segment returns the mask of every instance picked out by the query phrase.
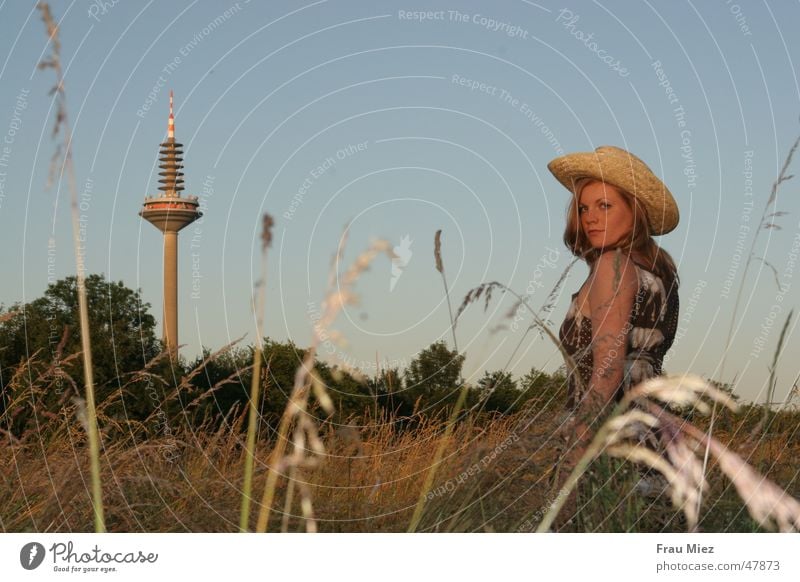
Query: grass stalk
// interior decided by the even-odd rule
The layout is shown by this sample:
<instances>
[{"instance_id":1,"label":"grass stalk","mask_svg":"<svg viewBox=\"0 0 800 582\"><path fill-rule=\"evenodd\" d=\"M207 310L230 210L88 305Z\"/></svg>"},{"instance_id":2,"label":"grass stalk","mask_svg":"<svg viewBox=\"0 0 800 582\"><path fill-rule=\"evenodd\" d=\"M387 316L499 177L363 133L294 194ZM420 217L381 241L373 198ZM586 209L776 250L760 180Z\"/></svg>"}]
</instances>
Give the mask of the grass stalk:
<instances>
[{"instance_id":1,"label":"grass stalk","mask_svg":"<svg viewBox=\"0 0 800 582\"><path fill-rule=\"evenodd\" d=\"M347 232L345 231L331 265L328 282L328 292L322 304L323 314L315 325L312 342L295 374L293 388L287 405L283 412L278 429L276 442L268 463L268 471L256 528L256 532L266 532L279 474L287 466L295 466L304 460L306 444L295 446L295 458L285 460L285 453L289 438L289 431L295 419L299 422L294 435L302 435L317 453L324 452L316 431L312 429L306 410L309 391L313 388L320 404L325 411L332 414L335 408L320 380L314 373L315 358L318 346L329 334L328 329L340 312L346 305L355 303L357 299L352 289L356 281L378 255L384 252L392 258L393 254L388 242L381 240L373 242L368 249L360 255L341 277L337 277L337 267L343 255ZM302 496L301 506L309 528L315 530L316 526L310 506L310 499L306 494L306 489L301 485L300 489Z\"/></svg>"},{"instance_id":2,"label":"grass stalk","mask_svg":"<svg viewBox=\"0 0 800 582\"><path fill-rule=\"evenodd\" d=\"M261 276L256 288L257 299L254 303L256 314L256 332L257 340L254 348L247 435L247 443L244 470L244 478L240 512L240 521L239 532L248 532L256 435L258 423L258 403L260 399L261 371L263 355L263 325L265 306L267 266L267 250L271 243L273 219L269 214L264 214L262 226L262 255ZM269 371L269 362L266 369Z\"/></svg>"},{"instance_id":3,"label":"grass stalk","mask_svg":"<svg viewBox=\"0 0 800 582\"><path fill-rule=\"evenodd\" d=\"M451 331L453 338L454 348L456 352L459 352L455 330L455 325L448 287L441 255L441 236L442 230L440 229L435 232L434 251L436 269L440 272L444 286L445 294L448 306L448 312L450 317L451 327Z\"/></svg>"},{"instance_id":4,"label":"grass stalk","mask_svg":"<svg viewBox=\"0 0 800 582\"><path fill-rule=\"evenodd\" d=\"M286 533L288 532L290 513L293 502L294 494L294 488L296 481L296 471L293 467L289 475L287 489L281 525L281 532Z\"/></svg>"},{"instance_id":5,"label":"grass stalk","mask_svg":"<svg viewBox=\"0 0 800 582\"><path fill-rule=\"evenodd\" d=\"M282 415L277 434L276 442L268 460L268 473L256 527L256 531L260 533L266 532L270 513L275 494L281 459L284 457L288 440L289 429L293 418L296 399L303 397L303 393L294 391ZM309 388L305 385L305 392ZM304 359L303 365L307 364Z\"/></svg>"},{"instance_id":6,"label":"grass stalk","mask_svg":"<svg viewBox=\"0 0 800 582\"><path fill-rule=\"evenodd\" d=\"M416 531L422 516L427 496L433 484L435 476L456 421L466 400L468 392L468 385L463 383L458 399L448 420L443 437L438 446L424 482L413 514L407 532L411 533ZM490 301L492 288L499 288L510 293L516 297L518 301L529 309L535 322L548 336L561 353L568 368L574 371L576 367L574 361L558 339L523 297L499 282L493 282L482 285L469 293L462 303L455 318L456 320L469 303L478 299L486 289L486 303ZM436 268L442 275L445 286L445 292L449 306L450 302L441 254L441 230L437 230L435 237L434 253L436 264ZM455 341L455 326L451 311L451 325ZM484 398L480 403L481 410L486 401ZM557 285L564 279L565 271ZM576 376L576 381L580 383L580 378Z\"/></svg>"},{"instance_id":7,"label":"grass stalk","mask_svg":"<svg viewBox=\"0 0 800 582\"><path fill-rule=\"evenodd\" d=\"M769 418L772 413L772 407L774 403L774 399L777 382L777 366L780 355L783 349L783 345L785 340L788 327L794 310L791 310L786 319L780 334L777 346L773 356L773 361L769 369L770 370L768 389L764 406L764 413L762 421L763 430L768 430L768 422Z\"/></svg>"},{"instance_id":8,"label":"grass stalk","mask_svg":"<svg viewBox=\"0 0 800 582\"><path fill-rule=\"evenodd\" d=\"M542 520L537 529L537 533L548 532L569 497L577 485L580 479L589 467L594 458L602 452L606 438L611 426L610 421L621 414L628 407L628 402L623 399L615 408L597 432L582 456L578 461Z\"/></svg>"},{"instance_id":9,"label":"grass stalk","mask_svg":"<svg viewBox=\"0 0 800 582\"><path fill-rule=\"evenodd\" d=\"M412 534L416 529L422 516L428 492L433 484L439 462L440 463L453 430L454 425L463 406L468 392L468 385L463 383L459 396L446 425L444 434L436 450L433 461L428 471L407 531ZM441 253L441 228L435 232L434 248L435 267L442 277L450 318L454 344L454 349L458 354L458 349L455 331L455 323Z\"/></svg>"},{"instance_id":10,"label":"grass stalk","mask_svg":"<svg viewBox=\"0 0 800 582\"><path fill-rule=\"evenodd\" d=\"M416 530L422 517L427 496L433 484L435 476L451 434L468 394L468 385L463 383L458 399L448 420L443 437L436 450L434 458L428 471L410 522L407 532L412 533ZM455 319L453 319L451 309L451 327L455 341L455 321L469 303L478 299L485 290L487 306L491 296L492 289L499 288L514 295L520 304L524 305L530 310L535 324L544 331L561 353L569 370L576 371L576 366L574 360L567 352L559 340L528 303L527 299L521 296L508 287L498 282L490 282L470 291L460 306ZM450 307L450 301L441 254L441 230L437 230L435 237L434 253L436 264L436 269L441 273L445 286L445 293ZM569 269L562 274L556 286L560 285ZM489 396L480 402L476 406L480 405L481 410ZM577 383L582 384L579 375L575 372Z\"/></svg>"},{"instance_id":11,"label":"grass stalk","mask_svg":"<svg viewBox=\"0 0 800 582\"><path fill-rule=\"evenodd\" d=\"M762 231L771 228L781 228L773 222L777 217L782 216L785 212L775 211L768 215L769 208L776 200L779 187L782 183L791 179L794 175L787 175L788 168L800 143L800 135L794 142L787 155L778 177L773 183L769 197L762 213L758 228L753 238L737 292L728 332L725 343L720 371L720 383L724 385L724 375L726 360L732 337L734 324L736 323L739 305L751 262L757 258L774 270L777 283L777 270L762 257L755 257L755 247ZM713 433L716 417L716 403L713 403L708 430L709 438ZM704 455L703 472L706 474L710 450L707 445ZM703 496L702 484L697 506L699 511Z\"/></svg>"},{"instance_id":12,"label":"grass stalk","mask_svg":"<svg viewBox=\"0 0 800 582\"><path fill-rule=\"evenodd\" d=\"M800 137L798 137L793 144L788 153L778 177L772 185L770 196L763 210L759 225L753 238L737 294L726 340L720 374L720 382L724 381L724 372L728 349L732 338L733 327L737 320L738 309L750 264L755 258L772 267L764 258L755 257L755 247L761 232L770 228L778 228L773 219L786 213L784 212L775 212L768 214L771 205L776 201L778 188L784 182L792 178L787 172L793 157L800 143Z\"/></svg>"},{"instance_id":13,"label":"grass stalk","mask_svg":"<svg viewBox=\"0 0 800 582\"><path fill-rule=\"evenodd\" d=\"M468 391L468 386L465 382L461 388L459 396L446 425L444 433L434 455L434 458L428 471L410 523L407 532L412 533L416 531L422 516L428 493L432 486L438 467L444 454L445 449L449 443L456 422L465 402Z\"/></svg>"},{"instance_id":14,"label":"grass stalk","mask_svg":"<svg viewBox=\"0 0 800 582\"><path fill-rule=\"evenodd\" d=\"M558 349L565 362L568 374L573 374L579 391L583 392L585 388L581 378L577 371L577 366L574 359L567 351L559 339L549 327L545 321L534 311L526 298L521 296L512 289L501 283L494 281L493 282L485 283L474 289L467 295L459 308L456 318L460 316L461 312L466 308L468 304L478 299L485 289L486 293L486 302L488 303L491 297L491 290L496 288L513 295L517 300L519 305L523 305L531 312L534 323L533 325L541 329Z\"/></svg>"},{"instance_id":15,"label":"grass stalk","mask_svg":"<svg viewBox=\"0 0 800 582\"><path fill-rule=\"evenodd\" d=\"M49 182L52 183L56 165L63 154L63 159L57 181L61 180L66 172L71 201L71 214L73 246L76 259L76 272L80 328L86 397L86 428L89 444L91 485L94 514L95 532L105 532L105 525L100 472L100 438L98 428L93 375L92 352L89 329L88 306L85 284L85 265L79 237L79 208L77 186L72 153L72 137L67 115L66 99L61 61L58 26L53 17L48 2L39 2L37 6L47 29L47 34L52 45L50 55L38 64L39 69L52 68L56 75L56 84L50 92L55 96L57 111L53 135L61 131L64 143L59 145L51 161L50 176Z\"/></svg>"}]
</instances>

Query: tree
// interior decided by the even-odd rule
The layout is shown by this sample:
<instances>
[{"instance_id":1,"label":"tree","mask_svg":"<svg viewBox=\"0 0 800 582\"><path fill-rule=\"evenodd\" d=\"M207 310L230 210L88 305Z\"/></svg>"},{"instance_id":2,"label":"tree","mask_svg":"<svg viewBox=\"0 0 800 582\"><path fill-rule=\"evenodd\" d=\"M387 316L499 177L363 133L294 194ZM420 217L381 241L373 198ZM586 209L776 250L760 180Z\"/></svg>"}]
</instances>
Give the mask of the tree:
<instances>
[{"instance_id":1,"label":"tree","mask_svg":"<svg viewBox=\"0 0 800 582\"><path fill-rule=\"evenodd\" d=\"M444 341L440 341L432 344L420 353L410 364L405 374L405 390L403 394L403 412L411 415L418 400L421 408L434 413L454 404L457 398L459 389L463 382L461 375L464 360L464 356L448 349Z\"/></svg>"},{"instance_id":2,"label":"tree","mask_svg":"<svg viewBox=\"0 0 800 582\"><path fill-rule=\"evenodd\" d=\"M186 405L205 395L197 404L197 410L186 411L197 420L202 420L210 416L219 419L227 415L234 406L239 405L239 411L243 411L249 404L254 345L243 348L229 350L209 360L210 352L207 348L188 368L195 369L202 366L202 370L192 379L190 394L182 396L181 401ZM266 426L277 426L294 387L295 375L307 352L290 341L280 342L265 337L263 345L262 381L259 411ZM327 390L335 406L337 421L343 421L352 415L363 415L365 407L371 407L374 402L368 386L360 382L348 372L315 359L314 366L315 372ZM312 396L309 414L320 416L320 421L328 415L317 409Z\"/></svg>"},{"instance_id":3,"label":"tree","mask_svg":"<svg viewBox=\"0 0 800 582\"><path fill-rule=\"evenodd\" d=\"M331 367L323 362L317 362L317 370L321 379L327 389L336 409L334 418L337 423L347 423L354 417L358 419L363 419L368 408L374 416L375 409L378 404L377 395L368 381L361 381L347 370L335 365Z\"/></svg>"},{"instance_id":4,"label":"tree","mask_svg":"<svg viewBox=\"0 0 800 582\"><path fill-rule=\"evenodd\" d=\"M538 410L551 410L562 409L566 406L567 386L567 380L565 375L558 371L551 375L532 367L529 372L521 379L520 384L523 395L522 399Z\"/></svg>"},{"instance_id":5,"label":"tree","mask_svg":"<svg viewBox=\"0 0 800 582\"><path fill-rule=\"evenodd\" d=\"M107 282L103 275L92 274L85 279L87 298L95 382L102 384L119 377L123 373L140 369L161 350L154 332L155 319L149 312L150 304L142 302L139 292L128 288L121 282ZM43 296L24 306L16 305L17 316L0 324L0 345L5 347L0 356L3 368L14 367L41 349L40 357L51 360L66 328L67 338L62 350L65 355L81 351L81 341L79 333L77 287L76 277L71 276L49 285ZM75 379L81 385L83 377L82 367L78 367Z\"/></svg>"},{"instance_id":6,"label":"tree","mask_svg":"<svg viewBox=\"0 0 800 582\"><path fill-rule=\"evenodd\" d=\"M187 396L183 400L187 403L203 395L207 395L198 406L197 416L202 417L210 416L219 418L227 415L233 406L238 404L240 412L249 404L253 357L255 345L244 348L233 349L225 352L212 359L203 366L203 362L210 357L210 350L205 348L202 355L189 365L189 369L203 368L192 380L191 397ZM259 411L271 423L277 422L284 409L293 388L295 374L305 355L306 350L299 348L291 340L284 343L265 338L263 344L262 376Z\"/></svg>"},{"instance_id":7,"label":"tree","mask_svg":"<svg viewBox=\"0 0 800 582\"><path fill-rule=\"evenodd\" d=\"M250 347L233 347L218 354L213 357L210 349L204 347L201 355L187 365L188 370L197 372L190 381L190 387L180 398L180 407L192 421L198 424L210 417L217 419L226 416L235 404L246 405L249 397L254 348Z\"/></svg>"},{"instance_id":8,"label":"tree","mask_svg":"<svg viewBox=\"0 0 800 582\"><path fill-rule=\"evenodd\" d=\"M4 411L7 403L12 397L8 383L22 362L35 366L37 362L55 368L72 378L82 397L84 379L82 359L68 357L82 351L80 332L76 277L71 276L49 285L43 296L25 305L15 304L10 311L16 314L0 323L0 412ZM103 275L93 274L85 279L95 382L98 405L113 392L126 383L131 374L144 368L149 361L159 354L161 346L154 333L155 319L149 312L150 304L142 301L139 292L128 288L121 282L107 282ZM132 388L131 393L138 398L136 391Z\"/></svg>"},{"instance_id":9,"label":"tree","mask_svg":"<svg viewBox=\"0 0 800 582\"><path fill-rule=\"evenodd\" d=\"M517 411L522 403L522 394L518 388L516 382L509 372L499 371L491 372L485 371L484 375L478 382L479 399L486 400L482 410L489 411L494 411L507 414Z\"/></svg>"},{"instance_id":10,"label":"tree","mask_svg":"<svg viewBox=\"0 0 800 582\"><path fill-rule=\"evenodd\" d=\"M403 389L402 376L398 368L381 369L380 375L369 379L367 383L367 387L377 400L379 407L387 410L393 413L398 411L398 406L402 407L403 399Z\"/></svg>"}]
</instances>

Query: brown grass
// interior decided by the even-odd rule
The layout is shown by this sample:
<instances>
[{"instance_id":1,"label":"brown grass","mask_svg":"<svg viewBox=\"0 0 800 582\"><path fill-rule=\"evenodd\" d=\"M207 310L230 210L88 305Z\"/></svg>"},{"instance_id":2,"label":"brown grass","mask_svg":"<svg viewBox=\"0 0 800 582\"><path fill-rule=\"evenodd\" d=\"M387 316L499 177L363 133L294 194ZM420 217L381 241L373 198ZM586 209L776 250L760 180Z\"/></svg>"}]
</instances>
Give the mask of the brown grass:
<instances>
[{"instance_id":1,"label":"brown grass","mask_svg":"<svg viewBox=\"0 0 800 582\"><path fill-rule=\"evenodd\" d=\"M243 411L219 431L177 429L171 439L121 440L106 447L100 457L108 531L121 532L237 532L245 455L243 423L247 411ZM533 419L532 411L457 425L450 437L418 531L530 531L542 515L542 508L552 501L550 473L561 450L552 435L558 426L558 417ZM305 483L314 499L315 518L321 532L400 532L406 529L434 454L441 441L445 426L444 421L424 421L414 431L400 431L396 419L381 417L360 426L322 427L326 456L314 470L297 470L297 484ZM19 443L7 440L0 449L0 527L7 532L36 531L60 532L93 531L86 434L65 415L65 424L48 439L33 433ZM796 497L800 490L795 462L800 452L798 441L779 434L761 439L749 456L751 462ZM707 531L747 531L747 518L734 494L726 493L721 480L712 474L707 502L717 505L713 515L700 525ZM306 531L302 512L294 499L285 518L283 514L288 482L285 475L278 483L268 531ZM272 443L259 440L255 452L254 490L265 487L265 464L272 451ZM633 517L630 526L637 531L681 531L683 526L653 521L646 514ZM586 511L599 513L582 521L615 531L621 528L599 514L602 508L589 506ZM729 434L746 434L739 426L719 437L736 451L738 444L726 439ZM669 509L668 500L649 509L653 515ZM164 453L177 445L177 456L171 463ZM618 492L620 505L628 492Z\"/></svg>"}]
</instances>

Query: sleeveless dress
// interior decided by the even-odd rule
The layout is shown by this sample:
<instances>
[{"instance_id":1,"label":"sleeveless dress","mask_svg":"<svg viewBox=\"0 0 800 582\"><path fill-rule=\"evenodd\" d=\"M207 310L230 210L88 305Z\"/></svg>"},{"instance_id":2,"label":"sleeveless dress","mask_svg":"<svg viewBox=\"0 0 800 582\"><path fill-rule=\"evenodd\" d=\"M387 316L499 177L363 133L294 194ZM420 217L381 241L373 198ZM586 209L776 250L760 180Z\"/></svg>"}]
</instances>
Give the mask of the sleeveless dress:
<instances>
[{"instance_id":1,"label":"sleeveless dress","mask_svg":"<svg viewBox=\"0 0 800 582\"><path fill-rule=\"evenodd\" d=\"M639 283L627 328L629 332L625 344L625 359L623 379L615 394L616 400L620 399L627 390L645 380L662 374L663 359L673 342L677 329L679 310L678 288L674 285L668 294L662 279L634 261ZM572 295L572 301L559 333L560 341L575 362L584 390L589 386L593 367L591 318L584 316L577 303L578 291ZM574 410L584 394L578 392L579 386L568 369L568 407Z\"/></svg>"}]
</instances>

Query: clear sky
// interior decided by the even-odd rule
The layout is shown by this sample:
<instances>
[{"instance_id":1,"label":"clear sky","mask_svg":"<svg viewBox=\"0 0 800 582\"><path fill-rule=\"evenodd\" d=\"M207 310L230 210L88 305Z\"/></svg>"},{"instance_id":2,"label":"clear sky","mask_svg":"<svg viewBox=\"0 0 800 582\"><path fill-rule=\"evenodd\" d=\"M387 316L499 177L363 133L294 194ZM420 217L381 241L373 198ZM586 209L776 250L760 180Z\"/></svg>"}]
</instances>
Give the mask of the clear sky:
<instances>
[{"instance_id":1,"label":"clear sky","mask_svg":"<svg viewBox=\"0 0 800 582\"><path fill-rule=\"evenodd\" d=\"M532 289L531 302L537 309L571 259L561 240L568 194L547 171L547 162L560 154L612 143L633 151L665 179L681 209L681 225L658 242L676 258L682 280L680 333L664 367L669 373L694 372L719 379L735 298L770 189L800 128L799 42L795 30L800 14L798 3L646 1L365 2L326 0L315 2L151 2L79 0L52 3L60 28L75 159L86 229L88 269L140 289L160 321L162 239L157 230L137 217L144 197L156 193L158 144L165 138L169 89L175 90L177 138L185 144L186 192L200 196L206 217L180 233L180 340L187 358L240 337L255 341L250 301L259 270L259 217L266 211L276 218L275 239L269 256L266 335L309 345L314 314L326 290L329 263L345 226L350 225L345 262L353 260L372 238L385 238L402 249L405 267L392 273L392 261L382 256L357 284L361 305L348 308L335 326L349 341L336 352L371 373L376 357L404 366L418 350L441 338L451 342L447 306L433 257L434 231L443 229L443 257L454 304L481 282L497 280L522 293ZM52 72L35 70L47 40L34 2L0 1L0 241L4 250L0 300L5 305L40 297L48 282L48 245L58 278L75 273L67 190L45 187L52 152ZM755 260L748 271L723 376L744 398L763 400L773 353L789 310L800 308L800 183L792 179L779 190L774 209L780 228L760 232L755 252L777 270ZM467 311L457 329L467 376L506 366L527 325L504 319L512 301L500 298L484 313L481 305ZM509 366L518 377L534 366L552 371L561 363L553 345L529 333ZM782 401L797 377L800 340L795 316L789 326L776 395ZM555 331L588 270L578 263L568 277L551 316Z\"/></svg>"}]
</instances>

